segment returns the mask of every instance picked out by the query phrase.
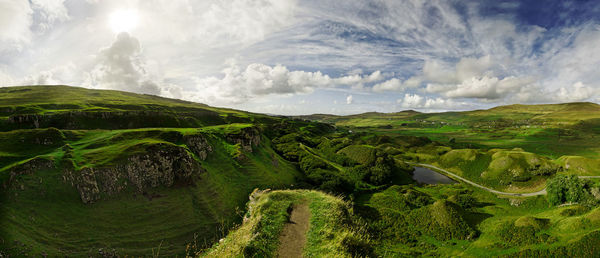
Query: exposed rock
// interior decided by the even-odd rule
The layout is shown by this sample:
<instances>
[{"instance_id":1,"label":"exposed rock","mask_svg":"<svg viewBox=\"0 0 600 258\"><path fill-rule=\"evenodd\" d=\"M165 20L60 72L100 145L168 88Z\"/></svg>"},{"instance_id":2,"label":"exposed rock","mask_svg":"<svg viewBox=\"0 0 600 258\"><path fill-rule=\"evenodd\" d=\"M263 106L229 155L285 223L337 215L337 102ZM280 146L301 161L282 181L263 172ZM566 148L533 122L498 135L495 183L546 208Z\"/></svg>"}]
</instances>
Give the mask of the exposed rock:
<instances>
[{"instance_id":1,"label":"exposed rock","mask_svg":"<svg viewBox=\"0 0 600 258\"><path fill-rule=\"evenodd\" d=\"M9 179L4 187L5 189L9 186L21 175L29 174L33 174L38 171L42 170L46 170L55 168L54 162L53 160L39 157L36 157L22 164L16 166L10 169L10 175Z\"/></svg>"},{"instance_id":2,"label":"exposed rock","mask_svg":"<svg viewBox=\"0 0 600 258\"><path fill-rule=\"evenodd\" d=\"M212 152L213 150L206 139L203 135L189 135L184 137L184 141L190 150L202 160L205 160L209 152Z\"/></svg>"},{"instance_id":3,"label":"exposed rock","mask_svg":"<svg viewBox=\"0 0 600 258\"><path fill-rule=\"evenodd\" d=\"M204 171L200 166L185 149L180 147L166 144L157 144L150 147L144 153L131 155L123 162L110 167L98 168L85 168L78 171L71 169L65 169L63 178L77 188L84 203L90 203L102 198L102 195L113 195L122 191L129 185L133 186L138 192L142 193L151 188L162 186L169 187L175 184L176 182L184 184L193 184L195 177Z\"/></svg>"},{"instance_id":4,"label":"exposed rock","mask_svg":"<svg viewBox=\"0 0 600 258\"><path fill-rule=\"evenodd\" d=\"M175 113L166 111L146 110L104 111L73 111L56 113L38 114L15 114L8 117L4 124L0 123L0 127L10 130L55 127L61 129L121 129L151 127L192 127L198 125L197 119L205 121L211 121L215 124L221 124L225 122L217 112L199 109L188 112L179 112ZM96 123L101 120L105 122L102 123Z\"/></svg>"},{"instance_id":5,"label":"exposed rock","mask_svg":"<svg viewBox=\"0 0 600 258\"><path fill-rule=\"evenodd\" d=\"M261 134L258 128L254 127L247 127L241 129L239 133L234 133L226 135L226 140L231 143L240 145L244 151L249 152L253 152L252 146L256 146L260 144L261 140Z\"/></svg>"}]
</instances>

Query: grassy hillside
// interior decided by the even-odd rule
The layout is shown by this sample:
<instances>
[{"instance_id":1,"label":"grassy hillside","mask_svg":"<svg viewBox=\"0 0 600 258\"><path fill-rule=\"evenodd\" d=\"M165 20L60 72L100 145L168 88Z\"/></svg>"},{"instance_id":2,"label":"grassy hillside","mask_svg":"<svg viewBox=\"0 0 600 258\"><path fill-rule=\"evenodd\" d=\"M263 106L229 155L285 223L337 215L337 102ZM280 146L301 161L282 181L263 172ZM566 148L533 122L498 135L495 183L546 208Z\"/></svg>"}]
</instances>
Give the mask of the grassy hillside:
<instances>
[{"instance_id":1,"label":"grassy hillside","mask_svg":"<svg viewBox=\"0 0 600 258\"><path fill-rule=\"evenodd\" d=\"M294 118L274 117L145 95L62 86L0 88L0 256L138 256L271 257L295 253L311 257L498 256L565 256L586 257L598 255L600 187L598 164L598 104L576 103L537 106L515 105L484 110L430 114L408 111L391 114L371 113L349 116L317 115L309 118L330 122L334 125ZM411 180L412 163L433 164L471 181L504 193L498 193L467 184L429 185ZM528 197L520 194L534 191L543 195Z\"/></svg>"},{"instance_id":2,"label":"grassy hillside","mask_svg":"<svg viewBox=\"0 0 600 258\"><path fill-rule=\"evenodd\" d=\"M565 155L575 155L590 158L597 158L600 154L600 105L593 103L578 103L553 104L541 105L513 105L497 107L492 109L461 112L429 113L420 113L413 111L407 111L396 113L369 113L347 116L332 116L320 115L304 116L300 118L316 121L331 123L341 127L352 128L353 131L363 131L371 133L396 134L419 136L426 136L433 140L463 147L502 148L513 148L518 147L527 151L555 158Z\"/></svg>"},{"instance_id":3,"label":"grassy hillside","mask_svg":"<svg viewBox=\"0 0 600 258\"><path fill-rule=\"evenodd\" d=\"M213 107L202 104L148 95L144 95L110 90L91 90L82 88L65 86L26 86L17 87L0 88L0 131L54 127L60 129L119 129L161 127L178 127L182 128L233 123L273 122L279 119L264 115Z\"/></svg>"},{"instance_id":4,"label":"grassy hillside","mask_svg":"<svg viewBox=\"0 0 600 258\"><path fill-rule=\"evenodd\" d=\"M249 193L256 187L282 188L296 183L304 177L297 167L274 152L269 138L263 134L265 129L281 119L232 110L213 108L205 105L144 95L113 91L93 90L62 86L42 86L38 87L13 87L0 89L0 171L0 249L2 254L20 255L80 256L99 255L103 252L133 255L149 255L160 246L160 254L171 255L184 254L187 244L195 240L206 247L222 236L234 223L238 223Z\"/></svg>"}]
</instances>

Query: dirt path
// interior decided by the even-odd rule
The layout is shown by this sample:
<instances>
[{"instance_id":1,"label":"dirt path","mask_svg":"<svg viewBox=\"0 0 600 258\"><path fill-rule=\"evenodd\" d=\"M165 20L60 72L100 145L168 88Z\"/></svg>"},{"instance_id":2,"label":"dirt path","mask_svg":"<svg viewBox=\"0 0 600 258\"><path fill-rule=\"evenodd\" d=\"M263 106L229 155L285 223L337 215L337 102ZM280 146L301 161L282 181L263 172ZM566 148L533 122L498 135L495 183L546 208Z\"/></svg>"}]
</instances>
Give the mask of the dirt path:
<instances>
[{"instance_id":1,"label":"dirt path","mask_svg":"<svg viewBox=\"0 0 600 258\"><path fill-rule=\"evenodd\" d=\"M280 245L278 251L278 257L292 258L295 257L302 257L302 252L306 242L306 237L309 227L310 211L307 203L303 203L294 206L291 212L290 221L285 225L280 237Z\"/></svg>"}]
</instances>

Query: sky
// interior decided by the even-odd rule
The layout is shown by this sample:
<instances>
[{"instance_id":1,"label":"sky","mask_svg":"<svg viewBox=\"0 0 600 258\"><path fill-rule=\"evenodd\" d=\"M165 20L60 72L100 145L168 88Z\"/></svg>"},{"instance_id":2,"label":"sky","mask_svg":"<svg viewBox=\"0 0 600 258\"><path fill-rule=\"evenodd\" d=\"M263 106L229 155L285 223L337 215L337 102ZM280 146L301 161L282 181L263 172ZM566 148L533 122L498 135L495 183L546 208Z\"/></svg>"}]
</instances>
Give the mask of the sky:
<instances>
[{"instance_id":1,"label":"sky","mask_svg":"<svg viewBox=\"0 0 600 258\"><path fill-rule=\"evenodd\" d=\"M113 89L161 96L262 113L290 115L324 113L345 115L366 112L396 112L409 109L427 112L481 109L501 105L576 102L581 101L600 102L600 3L596 1L500 1L348 0L186 0L0 0L0 86L35 85L69 85L97 89Z\"/></svg>"}]
</instances>

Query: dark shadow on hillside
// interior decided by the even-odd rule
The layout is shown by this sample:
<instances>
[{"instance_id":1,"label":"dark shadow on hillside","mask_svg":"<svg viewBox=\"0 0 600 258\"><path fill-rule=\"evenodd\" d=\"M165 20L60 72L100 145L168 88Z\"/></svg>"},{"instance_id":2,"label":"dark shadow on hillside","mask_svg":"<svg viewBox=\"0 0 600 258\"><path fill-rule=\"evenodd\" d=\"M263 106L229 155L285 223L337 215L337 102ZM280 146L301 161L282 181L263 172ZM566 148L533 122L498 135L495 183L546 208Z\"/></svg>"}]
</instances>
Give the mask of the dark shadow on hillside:
<instances>
[{"instance_id":1,"label":"dark shadow on hillside","mask_svg":"<svg viewBox=\"0 0 600 258\"><path fill-rule=\"evenodd\" d=\"M482 208L490 206L494 206L495 205L494 203L486 202L475 202L477 203L473 204L473 207L478 208Z\"/></svg>"},{"instance_id":2,"label":"dark shadow on hillside","mask_svg":"<svg viewBox=\"0 0 600 258\"><path fill-rule=\"evenodd\" d=\"M477 225L479 224L488 218L493 217L493 215L485 213L473 212L465 212L463 216L466 221L472 228L477 229Z\"/></svg>"}]
</instances>

